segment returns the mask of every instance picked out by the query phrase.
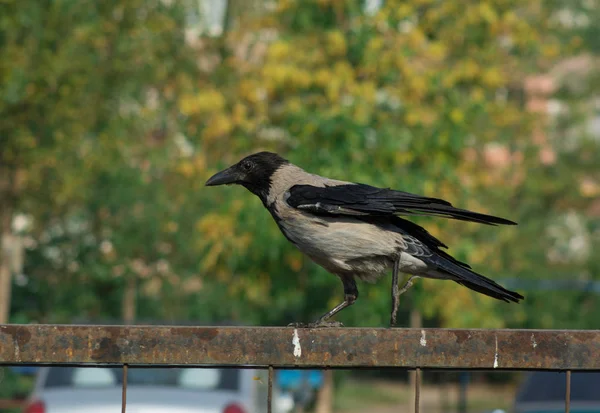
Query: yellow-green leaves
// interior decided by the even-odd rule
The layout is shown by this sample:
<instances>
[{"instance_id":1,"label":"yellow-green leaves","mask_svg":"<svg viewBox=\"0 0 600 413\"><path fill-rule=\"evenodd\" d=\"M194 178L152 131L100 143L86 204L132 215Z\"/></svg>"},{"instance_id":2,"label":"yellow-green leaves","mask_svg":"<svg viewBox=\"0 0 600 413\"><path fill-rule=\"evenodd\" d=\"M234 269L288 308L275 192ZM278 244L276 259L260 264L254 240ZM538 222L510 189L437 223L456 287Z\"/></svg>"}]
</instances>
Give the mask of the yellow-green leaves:
<instances>
[{"instance_id":1,"label":"yellow-green leaves","mask_svg":"<svg viewBox=\"0 0 600 413\"><path fill-rule=\"evenodd\" d=\"M62 273L71 275L63 290L54 281L58 297L47 308L70 304L69 295L75 288L83 298L71 312L118 316L120 289L127 277L140 277L140 311L149 317L219 317L280 324L310 319L343 297L340 280L309 262L285 239L260 202L241 187L204 188L207 177L252 151L275 150L311 172L448 199L455 205L518 220L520 226L491 228L437 219L415 219L451 247L449 252L493 279L556 276L559 270L569 276L573 271L548 265L546 226L567 209L586 209L598 197L597 144L592 138L577 140L569 118L543 124L526 111L528 98L521 86L528 74L546 71L577 47L591 47L597 36L558 28L551 3L540 0L469 0L465 1L389 0L367 14L357 0L278 0L275 8L262 8L260 2L228 1L232 18L222 38L185 34L185 18L197 2L166 2L158 0L40 2L25 0L7 3L0 24L6 38L0 53L1 164L21 170L24 186L17 204L36 219L35 242L49 237L48 247L60 249L62 261L51 262L40 250L31 250L28 265L41 292ZM416 308L447 326L489 327L534 320L544 301L508 307L452 283L433 280L419 283L401 301L405 309ZM389 275L374 286L360 284L361 299L339 318L351 325L386 323L389 307ZM531 132L550 125L549 143L557 146L554 166L541 166ZM104 254L98 245L112 245Z\"/></svg>"}]
</instances>

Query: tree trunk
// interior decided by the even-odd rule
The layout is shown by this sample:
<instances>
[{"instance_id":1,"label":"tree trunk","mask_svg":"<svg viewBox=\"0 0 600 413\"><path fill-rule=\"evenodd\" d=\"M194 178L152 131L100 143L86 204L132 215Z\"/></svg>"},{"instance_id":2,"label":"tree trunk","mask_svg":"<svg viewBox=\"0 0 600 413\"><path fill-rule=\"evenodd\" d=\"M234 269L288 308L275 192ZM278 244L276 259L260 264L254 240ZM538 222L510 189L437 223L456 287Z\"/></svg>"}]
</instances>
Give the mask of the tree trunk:
<instances>
[{"instance_id":1,"label":"tree trunk","mask_svg":"<svg viewBox=\"0 0 600 413\"><path fill-rule=\"evenodd\" d=\"M8 254L3 245L0 251L0 324L4 324L8 323L11 300L11 274ZM0 244L4 244L8 239L10 234L5 231L4 224L0 236Z\"/></svg>"},{"instance_id":2,"label":"tree trunk","mask_svg":"<svg viewBox=\"0 0 600 413\"><path fill-rule=\"evenodd\" d=\"M12 234L11 226L12 220L12 214L10 190L10 178L8 169L2 168L0 171L0 324L4 324L8 323L9 319L11 296L11 278L10 259L8 251L8 243Z\"/></svg>"},{"instance_id":3,"label":"tree trunk","mask_svg":"<svg viewBox=\"0 0 600 413\"><path fill-rule=\"evenodd\" d=\"M22 250L18 251L16 249L22 248L22 245L16 245L12 230L13 216L21 190L25 181L26 172L24 168L20 168L16 167L12 169L6 166L2 167L2 158L0 155L0 324L8 323L10 314L12 278L13 267L12 262L18 265L22 264L20 254L22 254Z\"/></svg>"},{"instance_id":4,"label":"tree trunk","mask_svg":"<svg viewBox=\"0 0 600 413\"><path fill-rule=\"evenodd\" d=\"M123 320L125 324L133 324L135 320L136 316L136 280L134 275L130 274L126 281L125 289L123 299L122 308Z\"/></svg>"},{"instance_id":5,"label":"tree trunk","mask_svg":"<svg viewBox=\"0 0 600 413\"><path fill-rule=\"evenodd\" d=\"M323 385L317 396L316 404L315 409L315 413L332 413L333 409L334 380L333 379L333 370L328 369L323 371Z\"/></svg>"}]
</instances>

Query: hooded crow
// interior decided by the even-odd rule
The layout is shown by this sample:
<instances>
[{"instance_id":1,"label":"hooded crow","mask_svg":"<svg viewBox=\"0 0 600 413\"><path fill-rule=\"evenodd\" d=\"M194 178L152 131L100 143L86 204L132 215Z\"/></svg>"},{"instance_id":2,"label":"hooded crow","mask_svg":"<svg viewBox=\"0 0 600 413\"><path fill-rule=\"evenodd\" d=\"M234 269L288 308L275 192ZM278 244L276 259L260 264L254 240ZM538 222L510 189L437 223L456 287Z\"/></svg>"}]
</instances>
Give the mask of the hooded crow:
<instances>
[{"instance_id":1,"label":"hooded crow","mask_svg":"<svg viewBox=\"0 0 600 413\"><path fill-rule=\"evenodd\" d=\"M392 267L392 302L391 325L395 325L400 295L411 287L413 279L421 277L453 281L477 292L507 302L518 302L524 297L473 271L468 264L458 261L443 250L446 246L421 226L400 217L420 215L441 217L490 225L517 225L512 221L455 207L445 200L420 196L411 193L357 183L336 180L309 173L275 153L260 152L244 158L234 165L214 175L206 182L207 186L239 184L260 198L265 208L269 211L285 237L312 260L342 280L345 300L311 324L295 323L290 325L314 327L334 326L342 324L328 321L335 314L354 303L359 296L355 278L372 283L379 279L388 269ZM402 288L398 289L398 275L400 271L411 276Z\"/></svg>"}]
</instances>

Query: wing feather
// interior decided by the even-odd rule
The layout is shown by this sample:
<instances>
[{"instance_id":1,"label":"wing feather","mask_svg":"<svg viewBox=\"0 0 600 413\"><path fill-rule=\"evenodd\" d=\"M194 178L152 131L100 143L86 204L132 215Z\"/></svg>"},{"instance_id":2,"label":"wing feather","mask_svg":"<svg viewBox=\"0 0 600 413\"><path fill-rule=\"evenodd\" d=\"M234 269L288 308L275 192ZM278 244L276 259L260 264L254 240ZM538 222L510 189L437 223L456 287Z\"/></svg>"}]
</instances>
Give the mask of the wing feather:
<instances>
[{"instance_id":1,"label":"wing feather","mask_svg":"<svg viewBox=\"0 0 600 413\"><path fill-rule=\"evenodd\" d=\"M363 184L343 184L331 186L295 185L290 188L287 202L290 206L316 214L333 215L364 216L419 215L434 216L491 225L516 225L516 223L506 219L454 207L450 202L441 199L421 196L387 188L379 188Z\"/></svg>"}]
</instances>

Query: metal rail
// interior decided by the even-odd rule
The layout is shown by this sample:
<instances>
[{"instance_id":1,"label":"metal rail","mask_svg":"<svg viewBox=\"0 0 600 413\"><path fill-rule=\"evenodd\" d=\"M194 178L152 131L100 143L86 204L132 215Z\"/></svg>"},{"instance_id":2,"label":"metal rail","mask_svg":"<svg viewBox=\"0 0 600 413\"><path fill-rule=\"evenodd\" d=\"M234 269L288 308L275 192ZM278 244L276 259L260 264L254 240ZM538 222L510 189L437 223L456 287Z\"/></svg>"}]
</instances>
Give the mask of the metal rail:
<instances>
[{"instance_id":1,"label":"metal rail","mask_svg":"<svg viewBox=\"0 0 600 413\"><path fill-rule=\"evenodd\" d=\"M202 365L225 366L249 366L285 368L309 367L362 368L481 369L512 370L532 369L541 370L600 370L600 331L524 330L499 330L330 328L308 329L257 327L100 326L79 325L0 325L0 364L155 365L184 366Z\"/></svg>"},{"instance_id":2,"label":"metal rail","mask_svg":"<svg viewBox=\"0 0 600 413\"><path fill-rule=\"evenodd\" d=\"M489 370L558 370L567 372L565 387L565 413L570 411L571 371L600 370L600 331L552 330L506 330L343 328L306 329L267 327L108 326L72 325L0 325L0 365L35 365L54 364L88 366L123 365L122 413L126 413L127 378L128 366L193 366L256 367L268 369L268 413L272 411L274 368L402 368L416 371L414 412L419 413L421 372L426 369Z\"/></svg>"}]
</instances>

